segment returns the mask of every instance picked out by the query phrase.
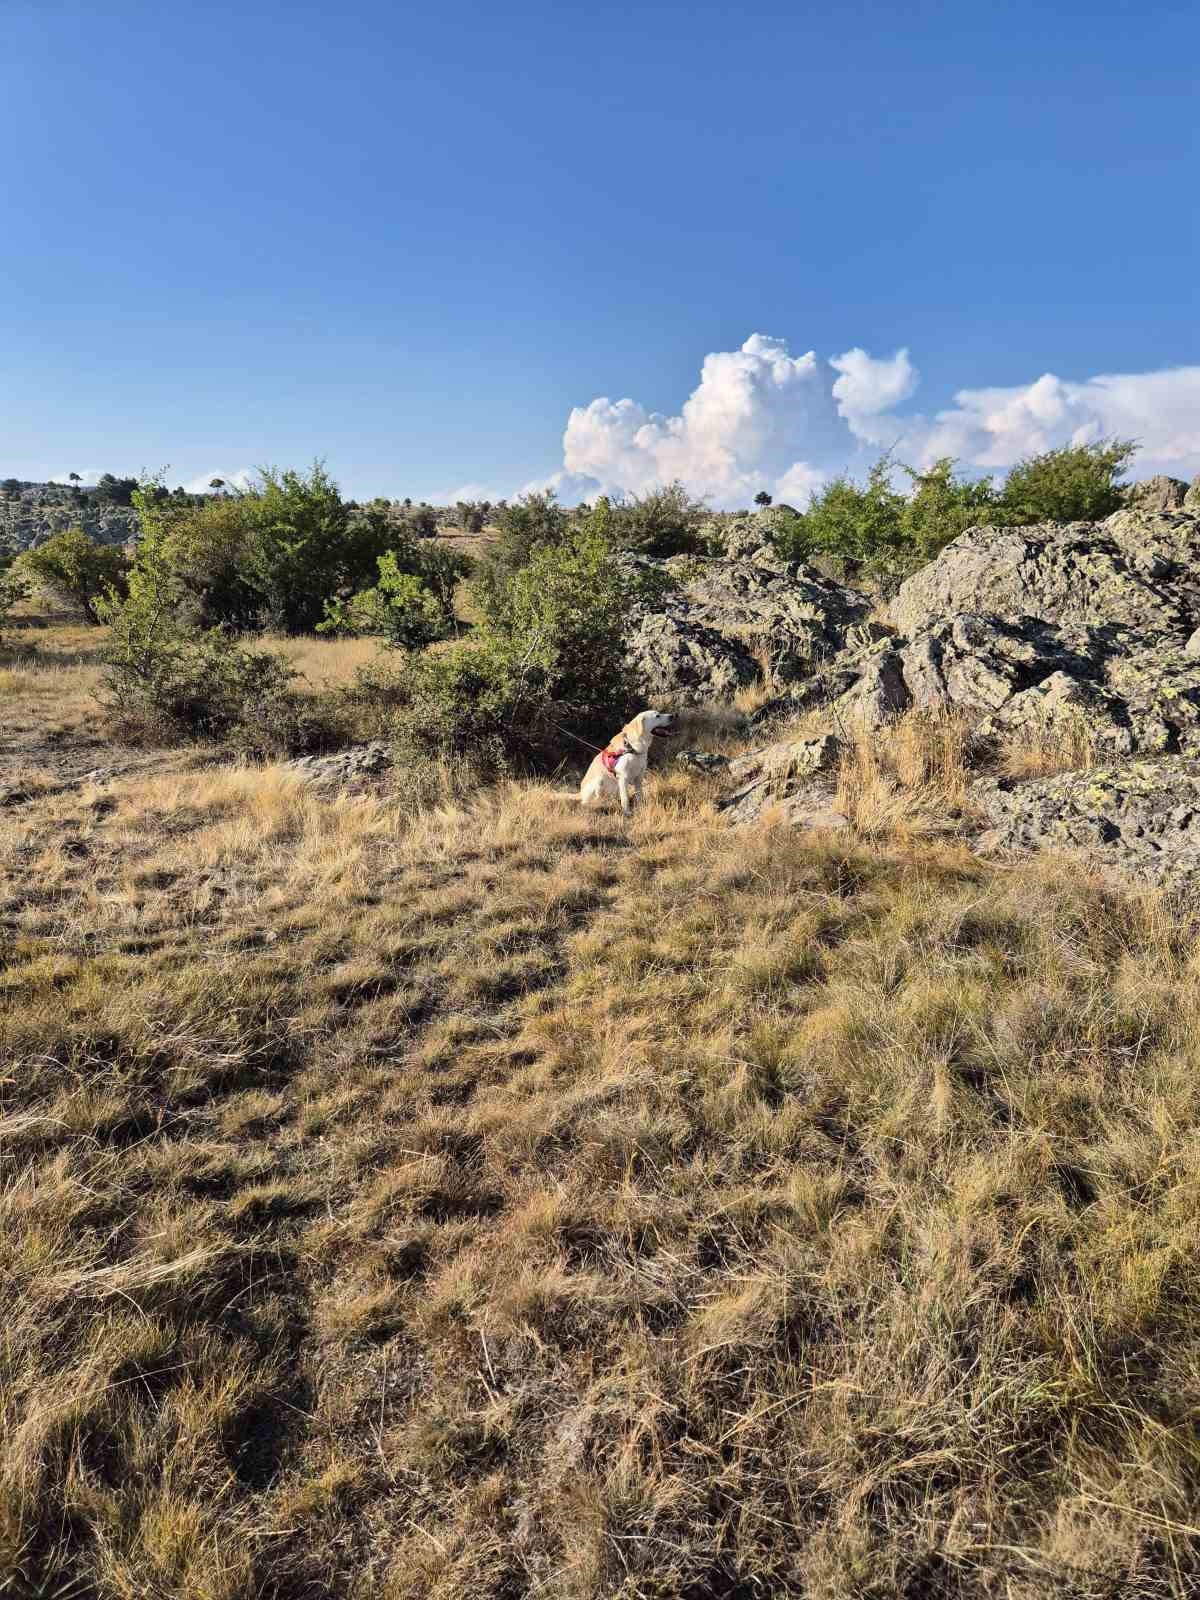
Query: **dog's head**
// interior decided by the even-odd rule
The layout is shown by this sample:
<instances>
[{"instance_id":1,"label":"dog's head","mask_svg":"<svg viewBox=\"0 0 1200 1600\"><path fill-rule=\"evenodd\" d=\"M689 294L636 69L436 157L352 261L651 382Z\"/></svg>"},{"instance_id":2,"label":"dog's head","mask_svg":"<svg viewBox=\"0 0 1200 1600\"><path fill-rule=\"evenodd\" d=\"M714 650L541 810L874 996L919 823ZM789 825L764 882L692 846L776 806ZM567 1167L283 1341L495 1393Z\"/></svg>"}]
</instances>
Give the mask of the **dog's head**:
<instances>
[{"instance_id":1,"label":"dog's head","mask_svg":"<svg viewBox=\"0 0 1200 1600\"><path fill-rule=\"evenodd\" d=\"M653 737L671 737L675 731L674 724L674 714L653 709L649 709L638 714L625 727L623 732L629 744L636 748L643 749L648 747Z\"/></svg>"}]
</instances>

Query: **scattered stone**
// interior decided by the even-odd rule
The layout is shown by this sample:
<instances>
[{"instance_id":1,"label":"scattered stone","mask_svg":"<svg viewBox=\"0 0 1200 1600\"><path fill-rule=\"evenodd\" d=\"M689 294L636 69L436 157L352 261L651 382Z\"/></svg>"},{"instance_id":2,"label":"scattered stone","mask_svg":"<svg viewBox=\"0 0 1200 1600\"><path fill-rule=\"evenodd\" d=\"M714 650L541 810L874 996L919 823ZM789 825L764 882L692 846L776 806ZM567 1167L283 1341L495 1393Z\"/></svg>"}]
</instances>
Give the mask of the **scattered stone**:
<instances>
[{"instance_id":1,"label":"scattered stone","mask_svg":"<svg viewBox=\"0 0 1200 1600\"><path fill-rule=\"evenodd\" d=\"M803 815L828 812L832 796L829 781L814 784L818 775L831 773L836 769L841 750L840 742L830 734L817 737L777 742L730 762L728 770L737 787L719 803L719 808L729 813L731 820L742 823L755 820L771 807L781 807L791 821Z\"/></svg>"},{"instance_id":2,"label":"scattered stone","mask_svg":"<svg viewBox=\"0 0 1200 1600\"><path fill-rule=\"evenodd\" d=\"M728 758L716 752L694 751L681 751L674 758L675 764L689 770L704 773L723 771L730 766Z\"/></svg>"}]
</instances>

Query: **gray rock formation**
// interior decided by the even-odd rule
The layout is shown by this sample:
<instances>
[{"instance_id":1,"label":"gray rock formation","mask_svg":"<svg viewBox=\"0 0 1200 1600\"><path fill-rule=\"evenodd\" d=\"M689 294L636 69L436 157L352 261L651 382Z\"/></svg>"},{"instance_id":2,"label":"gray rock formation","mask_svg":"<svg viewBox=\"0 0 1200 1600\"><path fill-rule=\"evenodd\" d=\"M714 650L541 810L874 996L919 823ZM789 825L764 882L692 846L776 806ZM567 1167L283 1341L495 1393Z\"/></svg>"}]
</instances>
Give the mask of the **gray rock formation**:
<instances>
[{"instance_id":1,"label":"gray rock formation","mask_svg":"<svg viewBox=\"0 0 1200 1600\"><path fill-rule=\"evenodd\" d=\"M390 770L393 764L391 753L385 741L377 740L331 754L302 757L286 763L287 768L295 772L308 783L318 786L342 786L383 776Z\"/></svg>"},{"instance_id":2,"label":"gray rock formation","mask_svg":"<svg viewBox=\"0 0 1200 1600\"><path fill-rule=\"evenodd\" d=\"M846 818L832 808L832 778L842 749L836 737L826 735L815 738L776 742L729 763L728 772L736 787L719 804L733 822L753 822L769 810L795 825L830 828L848 826ZM815 781L824 773L824 781Z\"/></svg>"},{"instance_id":3,"label":"gray rock formation","mask_svg":"<svg viewBox=\"0 0 1200 1600\"><path fill-rule=\"evenodd\" d=\"M722 699L759 676L763 665L773 680L783 683L808 677L823 660L844 648L849 631L865 617L869 605L864 595L802 567L783 564L768 545L759 544L748 559L712 558L674 558L666 562L639 561L639 566L667 571L678 587L639 615L631 638L634 663L647 693L682 705Z\"/></svg>"},{"instance_id":4,"label":"gray rock formation","mask_svg":"<svg viewBox=\"0 0 1200 1600\"><path fill-rule=\"evenodd\" d=\"M1128 507L1147 512L1169 511L1183 507L1189 486L1185 481L1162 475L1133 484L1127 493L1126 502Z\"/></svg>"},{"instance_id":5,"label":"gray rock formation","mask_svg":"<svg viewBox=\"0 0 1200 1600\"><path fill-rule=\"evenodd\" d=\"M1200 760L1173 755L1155 760L1137 760L1025 782L1001 779L982 779L973 786L974 798L993 826L976 842L981 850L1026 852L1050 848L1082 854L1095 864L1174 890L1200 889Z\"/></svg>"}]
</instances>

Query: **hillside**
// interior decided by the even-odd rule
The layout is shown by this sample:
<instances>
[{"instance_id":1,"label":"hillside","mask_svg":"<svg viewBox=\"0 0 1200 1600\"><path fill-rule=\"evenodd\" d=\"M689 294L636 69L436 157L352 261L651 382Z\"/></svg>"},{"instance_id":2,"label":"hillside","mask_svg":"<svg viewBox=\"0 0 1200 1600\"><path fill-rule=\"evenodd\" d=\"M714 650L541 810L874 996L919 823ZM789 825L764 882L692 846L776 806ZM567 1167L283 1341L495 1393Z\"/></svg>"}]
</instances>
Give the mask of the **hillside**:
<instances>
[{"instance_id":1,"label":"hillside","mask_svg":"<svg viewBox=\"0 0 1200 1600\"><path fill-rule=\"evenodd\" d=\"M0 674L0 1059L3 1063L4 1436L0 1563L17 1595L256 1596L986 1597L1192 1595L1200 1584L1195 1375L1200 1359L1196 1213L1200 980L1194 916L1186 901L1051 854L980 853L980 789L1095 768L1095 752L1052 721L977 748L978 713L951 698L850 725L843 712L891 652L911 693L916 589L880 620L815 572L787 589L797 640L810 639L798 594L840 635L823 646L837 680L815 700L744 684L737 709L691 711L680 745L707 758L661 766L633 822L576 807L569 782L504 781L469 798L416 806L407 768L320 785L309 768L231 762L219 749L117 747L96 717L100 631L26 612ZM717 615L716 589L761 599L736 562L693 575L706 620L667 610L649 634L752 643L760 612ZM372 645L298 640L276 646L301 658L313 684L350 675ZM767 774L751 827L726 803ZM1161 651L1189 619L1182 605L1154 638ZM997 659L998 624L970 660Z\"/></svg>"}]
</instances>

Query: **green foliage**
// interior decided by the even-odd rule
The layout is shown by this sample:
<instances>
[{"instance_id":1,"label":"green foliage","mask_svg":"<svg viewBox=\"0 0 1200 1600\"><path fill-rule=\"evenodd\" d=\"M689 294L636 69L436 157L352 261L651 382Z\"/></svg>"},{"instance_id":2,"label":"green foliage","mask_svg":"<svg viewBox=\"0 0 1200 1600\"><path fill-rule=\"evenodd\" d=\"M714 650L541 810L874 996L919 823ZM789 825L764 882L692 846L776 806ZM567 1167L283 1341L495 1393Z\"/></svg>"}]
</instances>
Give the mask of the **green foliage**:
<instances>
[{"instance_id":1,"label":"green foliage","mask_svg":"<svg viewBox=\"0 0 1200 1600\"><path fill-rule=\"evenodd\" d=\"M437 514L433 507L423 503L406 511L406 520L413 535L420 538L434 538L438 531Z\"/></svg>"},{"instance_id":2,"label":"green foliage","mask_svg":"<svg viewBox=\"0 0 1200 1600\"><path fill-rule=\"evenodd\" d=\"M78 610L92 623L100 622L98 606L108 595L123 596L126 590L129 561L120 548L97 543L77 527L54 535L39 546L24 552L20 559L20 568L35 584L48 590L57 600Z\"/></svg>"},{"instance_id":3,"label":"green foliage","mask_svg":"<svg viewBox=\"0 0 1200 1600\"><path fill-rule=\"evenodd\" d=\"M972 480L955 475L953 458L943 458L922 474L911 468L904 468L913 484L912 493L904 499L900 514L902 558L896 563L903 568L919 566L931 560L950 542L969 527L1012 520L1003 501L997 494L990 477Z\"/></svg>"},{"instance_id":4,"label":"green foliage","mask_svg":"<svg viewBox=\"0 0 1200 1600\"><path fill-rule=\"evenodd\" d=\"M491 594L488 615L473 639L441 652L415 656L405 665L405 704L396 733L406 757L469 759L492 771L513 764L546 763L565 753L579 754L564 730L598 740L628 711L635 693L623 645L631 611L646 581L614 560L606 541L588 528L578 528L556 544L535 545L526 563L504 578Z\"/></svg>"},{"instance_id":5,"label":"green foliage","mask_svg":"<svg viewBox=\"0 0 1200 1600\"><path fill-rule=\"evenodd\" d=\"M565 509L558 504L553 491L527 494L498 511L499 538L480 560L472 586L475 597L485 616L490 616L501 599L510 578L527 564L536 548L559 545L568 535L570 520Z\"/></svg>"},{"instance_id":6,"label":"green foliage","mask_svg":"<svg viewBox=\"0 0 1200 1600\"><path fill-rule=\"evenodd\" d=\"M771 505L773 497L766 490L761 490L754 495L754 504L763 509L765 509Z\"/></svg>"},{"instance_id":7,"label":"green foliage","mask_svg":"<svg viewBox=\"0 0 1200 1600\"><path fill-rule=\"evenodd\" d=\"M134 504L134 496L139 487L137 478L119 478L110 473L105 473L100 478L96 487L96 497L100 502L115 506L127 507Z\"/></svg>"},{"instance_id":8,"label":"green foliage","mask_svg":"<svg viewBox=\"0 0 1200 1600\"><path fill-rule=\"evenodd\" d=\"M1014 467L1001 491L990 478L968 479L955 474L953 460L946 457L924 472L904 466L914 488L907 496L893 486L893 464L887 455L874 464L863 485L842 476L824 485L806 512L776 527L776 544L784 558L801 561L822 553L855 564L881 578L895 580L925 564L968 527L981 524L1008 525L1041 521L1091 520L1107 515L1123 503L1118 478L1136 448L1129 442L1109 441L1092 445L1065 447L1027 459Z\"/></svg>"},{"instance_id":9,"label":"green foliage","mask_svg":"<svg viewBox=\"0 0 1200 1600\"><path fill-rule=\"evenodd\" d=\"M265 605L262 590L252 576L252 553L257 530L252 508L243 497L206 496L197 504L180 504L172 499L169 509L156 502L154 526L161 530L161 558L177 587L179 621L200 629L223 625L239 630L250 630L260 625ZM142 504L143 542L147 532L147 506ZM138 552L141 561L145 543Z\"/></svg>"},{"instance_id":10,"label":"green foliage","mask_svg":"<svg viewBox=\"0 0 1200 1600\"><path fill-rule=\"evenodd\" d=\"M435 594L417 574L400 570L395 552L389 552L378 561L379 581L375 586L348 599L328 602L325 619L316 631L352 635L379 635L396 648L417 649L446 636L452 624L451 614Z\"/></svg>"},{"instance_id":11,"label":"green foliage","mask_svg":"<svg viewBox=\"0 0 1200 1600\"><path fill-rule=\"evenodd\" d=\"M899 559L903 546L903 511L906 498L891 486L891 459L885 456L872 467L865 484L859 485L843 475L828 482L814 498L807 512L780 526L775 538L781 554L788 560L802 561L820 553L871 566L888 566Z\"/></svg>"},{"instance_id":12,"label":"green foliage","mask_svg":"<svg viewBox=\"0 0 1200 1600\"><path fill-rule=\"evenodd\" d=\"M1012 522L1095 520L1111 514L1123 504L1123 492L1118 480L1138 449L1134 442L1111 439L1086 445L1062 447L1021 461L1009 473L1003 496Z\"/></svg>"},{"instance_id":13,"label":"green foliage","mask_svg":"<svg viewBox=\"0 0 1200 1600\"><path fill-rule=\"evenodd\" d=\"M145 485L136 496L144 534L137 561L146 559L148 539L164 580L169 580L180 624L200 629L221 625L242 631L269 626L291 633L312 631L323 621L328 603L345 606L353 595L376 585L379 559L393 553L401 571L415 572L447 609L454 587L465 570L464 558L431 541L417 539L409 523L393 518L385 501L359 509L344 500L319 462L307 474L265 468L256 489L242 494L207 496L193 505L159 493L156 485Z\"/></svg>"},{"instance_id":14,"label":"green foliage","mask_svg":"<svg viewBox=\"0 0 1200 1600\"><path fill-rule=\"evenodd\" d=\"M292 470L263 469L258 491L237 500L247 519L249 535L245 555L245 575L261 596L264 616L268 624L289 633L312 632L322 619L329 596L359 590L373 577L378 559L395 542L396 534L385 513L372 507L355 515L342 499L334 482L319 462L306 475Z\"/></svg>"},{"instance_id":15,"label":"green foliage","mask_svg":"<svg viewBox=\"0 0 1200 1600\"><path fill-rule=\"evenodd\" d=\"M134 493L143 531L137 559L129 571L127 596L110 595L96 603L98 617L110 627L104 653L107 670L104 704L125 733L165 740L218 740L253 754L279 754L317 747L329 741L332 731L318 703L299 696L293 686L295 671L274 653L242 649L226 628L198 628L183 621L188 593L173 563L172 541L178 529L173 504L159 500L143 488Z\"/></svg>"},{"instance_id":16,"label":"green foliage","mask_svg":"<svg viewBox=\"0 0 1200 1600\"><path fill-rule=\"evenodd\" d=\"M8 613L18 602L28 596L29 586L19 570L14 571L4 556L0 553L0 631L2 629Z\"/></svg>"},{"instance_id":17,"label":"green foliage","mask_svg":"<svg viewBox=\"0 0 1200 1600\"><path fill-rule=\"evenodd\" d=\"M631 495L611 506L609 540L616 546L649 556L661 557L702 552L706 546L700 530L709 513L702 502L694 499L679 480L669 485L657 488L643 496Z\"/></svg>"}]
</instances>

